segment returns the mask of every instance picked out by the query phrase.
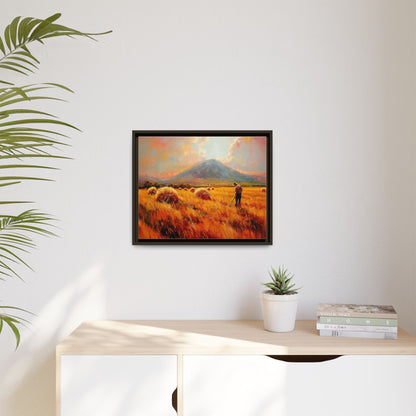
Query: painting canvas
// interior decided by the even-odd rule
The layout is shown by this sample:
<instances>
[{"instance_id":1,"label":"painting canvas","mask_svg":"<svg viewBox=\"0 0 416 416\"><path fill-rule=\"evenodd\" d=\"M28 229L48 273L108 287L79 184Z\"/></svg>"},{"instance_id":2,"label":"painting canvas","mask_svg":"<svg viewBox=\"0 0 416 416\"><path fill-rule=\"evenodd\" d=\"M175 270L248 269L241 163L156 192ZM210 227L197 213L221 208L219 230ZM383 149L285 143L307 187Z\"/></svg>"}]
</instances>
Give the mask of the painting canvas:
<instances>
[{"instance_id":1,"label":"painting canvas","mask_svg":"<svg viewBox=\"0 0 416 416\"><path fill-rule=\"evenodd\" d=\"M272 244L271 224L272 206L272 170L271 157L272 131L133 131L133 244Z\"/></svg>"}]
</instances>

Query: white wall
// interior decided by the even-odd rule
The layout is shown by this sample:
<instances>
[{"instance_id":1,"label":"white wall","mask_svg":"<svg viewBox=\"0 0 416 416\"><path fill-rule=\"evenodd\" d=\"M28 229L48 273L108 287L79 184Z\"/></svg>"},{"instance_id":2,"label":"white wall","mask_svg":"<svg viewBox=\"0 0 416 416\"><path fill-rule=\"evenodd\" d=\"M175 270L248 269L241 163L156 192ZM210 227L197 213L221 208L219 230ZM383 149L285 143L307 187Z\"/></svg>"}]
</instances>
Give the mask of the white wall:
<instances>
[{"instance_id":1,"label":"white wall","mask_svg":"<svg viewBox=\"0 0 416 416\"><path fill-rule=\"evenodd\" d=\"M24 272L26 284L13 280L1 285L1 302L26 308L36 313L32 327L24 331L22 347L14 353L12 336L5 333L0 336L0 414L7 416L52 416L54 412L54 345L83 320L101 318L149 319L232 319L261 317L258 293L270 265L286 264L303 288L298 318L313 319L318 301L395 304L399 312L401 326L415 333L416 209L415 78L415 7L412 1L210 0L147 1L47 0L40 2L18 0L1 6L0 27L4 28L16 15L46 17L58 11L63 13L61 23L87 31L114 30L113 34L100 38L98 43L85 40L56 39L37 49L42 69L30 80L16 77L16 82L62 82L76 91L67 104L52 105L51 109L83 129L83 134L74 134L70 154L76 160L62 163L56 183L26 186L14 191L61 219L61 239L40 240L40 249L27 259L37 273ZM131 245L131 133L132 129L274 129L274 244L270 247L148 247Z\"/></svg>"}]
</instances>

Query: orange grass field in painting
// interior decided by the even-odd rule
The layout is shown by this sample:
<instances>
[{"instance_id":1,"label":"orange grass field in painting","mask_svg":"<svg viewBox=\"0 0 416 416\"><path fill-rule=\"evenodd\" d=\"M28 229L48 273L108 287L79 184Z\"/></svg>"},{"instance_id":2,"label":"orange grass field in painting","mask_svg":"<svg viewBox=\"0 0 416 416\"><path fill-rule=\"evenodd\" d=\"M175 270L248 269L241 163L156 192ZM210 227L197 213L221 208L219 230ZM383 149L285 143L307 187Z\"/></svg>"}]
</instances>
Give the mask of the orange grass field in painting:
<instances>
[{"instance_id":1,"label":"orange grass field in painting","mask_svg":"<svg viewBox=\"0 0 416 416\"><path fill-rule=\"evenodd\" d=\"M209 191L213 200L202 200L189 190L175 189L179 196L179 201L171 204L156 201L155 195L149 195L146 189L139 189L139 239L266 239L266 192L257 187L244 187L242 196L241 207L236 208L233 203L229 206L234 194L234 187L220 187Z\"/></svg>"}]
</instances>

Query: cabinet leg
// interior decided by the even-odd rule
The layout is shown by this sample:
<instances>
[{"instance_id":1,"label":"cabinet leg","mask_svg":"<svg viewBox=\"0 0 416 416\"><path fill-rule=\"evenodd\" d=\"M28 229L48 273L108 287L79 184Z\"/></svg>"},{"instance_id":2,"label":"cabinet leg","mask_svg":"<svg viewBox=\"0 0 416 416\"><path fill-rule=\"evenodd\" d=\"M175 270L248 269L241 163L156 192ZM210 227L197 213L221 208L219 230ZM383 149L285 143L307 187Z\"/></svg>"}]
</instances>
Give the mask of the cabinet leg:
<instances>
[{"instance_id":1,"label":"cabinet leg","mask_svg":"<svg viewBox=\"0 0 416 416\"><path fill-rule=\"evenodd\" d=\"M177 356L177 379L176 400L176 409L174 405L174 407L176 411L178 416L183 416L184 411L183 410L183 355L179 354ZM172 405L173 403L173 396L172 398Z\"/></svg>"}]
</instances>

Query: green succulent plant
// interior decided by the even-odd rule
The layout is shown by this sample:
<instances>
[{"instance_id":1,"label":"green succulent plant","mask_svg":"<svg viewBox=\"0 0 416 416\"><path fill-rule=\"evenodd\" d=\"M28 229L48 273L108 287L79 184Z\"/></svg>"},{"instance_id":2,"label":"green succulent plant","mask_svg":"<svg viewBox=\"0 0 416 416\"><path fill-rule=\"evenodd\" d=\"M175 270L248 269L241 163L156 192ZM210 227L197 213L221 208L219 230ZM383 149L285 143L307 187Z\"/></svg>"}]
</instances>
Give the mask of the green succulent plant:
<instances>
[{"instance_id":1,"label":"green succulent plant","mask_svg":"<svg viewBox=\"0 0 416 416\"><path fill-rule=\"evenodd\" d=\"M297 293L300 288L296 288L294 283L291 282L294 276L294 274L289 273L287 269L283 266L279 266L278 271L271 267L271 273L269 270L269 274L271 278L271 282L262 284L267 287L276 295L288 295Z\"/></svg>"},{"instance_id":2,"label":"green succulent plant","mask_svg":"<svg viewBox=\"0 0 416 416\"><path fill-rule=\"evenodd\" d=\"M82 37L91 39L104 33L86 33L56 23L62 14L58 13L44 19L17 16L5 29L4 35L0 37L0 185L1 192L0 201L0 282L12 278L21 278L18 267L22 265L31 268L22 257L36 246L34 235L51 236L55 234L51 230L54 218L50 215L31 209L22 210L18 215L5 212L10 205L33 203L25 200L8 200L4 189L28 181L52 181L44 175L56 169L50 162L69 158L58 151L68 146L68 137L62 130L80 130L76 127L60 120L54 115L33 107L36 102L64 101L50 92L60 90L72 92L68 87L54 83L31 84L16 86L10 75L29 75L37 70L40 63L30 50L32 44L37 43L44 44L52 37ZM30 313L21 308L2 305L0 299L0 334L6 325L14 333L17 348L20 341L20 332L19 325L24 325L29 322L20 315ZM28 169L31 174L18 174Z\"/></svg>"}]
</instances>

